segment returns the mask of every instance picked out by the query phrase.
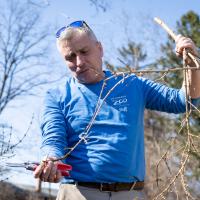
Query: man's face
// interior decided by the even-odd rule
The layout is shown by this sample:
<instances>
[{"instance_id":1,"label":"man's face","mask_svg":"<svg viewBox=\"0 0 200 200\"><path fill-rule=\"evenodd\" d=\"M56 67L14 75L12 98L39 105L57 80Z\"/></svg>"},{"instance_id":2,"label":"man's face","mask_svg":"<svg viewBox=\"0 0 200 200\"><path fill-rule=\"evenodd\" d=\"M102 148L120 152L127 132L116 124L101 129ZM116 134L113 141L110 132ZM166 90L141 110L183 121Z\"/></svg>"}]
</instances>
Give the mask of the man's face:
<instances>
[{"instance_id":1,"label":"man's face","mask_svg":"<svg viewBox=\"0 0 200 200\"><path fill-rule=\"evenodd\" d=\"M78 80L81 83L94 83L98 82L103 79L102 62L103 51L100 43L91 39L88 35L83 33L82 35L78 34L73 37L70 41L65 40L60 43L60 51L65 60L67 65L72 73Z\"/></svg>"}]
</instances>

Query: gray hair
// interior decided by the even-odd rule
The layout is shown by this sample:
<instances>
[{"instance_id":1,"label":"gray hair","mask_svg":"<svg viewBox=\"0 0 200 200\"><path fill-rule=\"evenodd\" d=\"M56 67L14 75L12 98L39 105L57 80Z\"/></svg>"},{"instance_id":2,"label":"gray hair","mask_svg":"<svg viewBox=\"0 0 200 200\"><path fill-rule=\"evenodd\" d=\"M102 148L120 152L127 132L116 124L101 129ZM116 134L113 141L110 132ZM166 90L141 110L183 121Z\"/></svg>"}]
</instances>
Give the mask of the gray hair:
<instances>
[{"instance_id":1,"label":"gray hair","mask_svg":"<svg viewBox=\"0 0 200 200\"><path fill-rule=\"evenodd\" d=\"M58 37L56 42L58 50L60 49L60 45L62 41L67 41L65 40L69 41L78 34L78 35L87 34L92 40L97 41L98 41L96 35L94 33L88 26L85 25L81 27L67 27L61 34L59 38Z\"/></svg>"}]
</instances>

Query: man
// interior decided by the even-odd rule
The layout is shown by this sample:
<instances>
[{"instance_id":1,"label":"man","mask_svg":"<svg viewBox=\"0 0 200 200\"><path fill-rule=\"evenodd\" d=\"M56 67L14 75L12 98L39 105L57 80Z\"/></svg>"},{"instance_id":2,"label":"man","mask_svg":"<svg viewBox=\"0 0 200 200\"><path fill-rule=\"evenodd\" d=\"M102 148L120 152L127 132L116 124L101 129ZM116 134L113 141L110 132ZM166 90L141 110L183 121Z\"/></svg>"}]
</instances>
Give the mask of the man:
<instances>
[{"instance_id":1,"label":"man","mask_svg":"<svg viewBox=\"0 0 200 200\"><path fill-rule=\"evenodd\" d=\"M49 90L46 96L44 114L42 125L42 130L43 140L42 151L48 158L45 166L39 166L35 171L35 177L47 182L59 182L61 179L61 173L56 167L56 162L51 161L63 156L71 150L69 156L63 161L71 165L73 169L70 173L70 177L63 177L57 199L60 200L80 200L84 199L95 200L102 199L125 200L142 199L142 190L144 186L145 174L144 143L144 136L143 117L145 108L174 113L178 113L185 112L185 95L184 88L179 90L170 88L143 78L132 75L113 77L110 71L102 71L102 65L103 49L101 44L97 39L90 27L83 21L76 21L67 26L60 29L57 33L57 45L58 49L65 61L73 76L67 79L65 86L55 89ZM190 77L191 81L190 90L190 95L194 104L199 100L200 94L200 70L191 70ZM178 35L176 42L176 51L179 57L185 48L189 49L193 54L197 55L197 50L192 40ZM189 65L194 66L192 61Z\"/></svg>"}]
</instances>

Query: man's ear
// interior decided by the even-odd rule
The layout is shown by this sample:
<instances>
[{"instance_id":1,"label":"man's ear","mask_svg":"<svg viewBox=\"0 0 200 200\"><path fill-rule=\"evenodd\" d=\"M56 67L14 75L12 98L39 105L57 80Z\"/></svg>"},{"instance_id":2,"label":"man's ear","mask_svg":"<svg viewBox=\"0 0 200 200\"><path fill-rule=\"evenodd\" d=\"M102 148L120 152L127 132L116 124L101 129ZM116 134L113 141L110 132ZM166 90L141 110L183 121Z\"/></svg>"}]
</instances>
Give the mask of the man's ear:
<instances>
[{"instance_id":1,"label":"man's ear","mask_svg":"<svg viewBox=\"0 0 200 200\"><path fill-rule=\"evenodd\" d=\"M103 57L103 48L101 42L97 42L97 44L101 54L101 57Z\"/></svg>"}]
</instances>

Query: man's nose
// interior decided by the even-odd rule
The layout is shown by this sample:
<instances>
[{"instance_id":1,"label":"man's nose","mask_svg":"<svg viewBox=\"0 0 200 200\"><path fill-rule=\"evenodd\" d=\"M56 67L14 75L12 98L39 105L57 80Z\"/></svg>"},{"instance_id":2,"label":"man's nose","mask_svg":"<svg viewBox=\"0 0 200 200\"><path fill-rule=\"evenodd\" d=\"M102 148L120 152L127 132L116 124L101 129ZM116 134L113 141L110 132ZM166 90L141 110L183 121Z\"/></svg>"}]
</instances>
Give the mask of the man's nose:
<instances>
[{"instance_id":1,"label":"man's nose","mask_svg":"<svg viewBox=\"0 0 200 200\"><path fill-rule=\"evenodd\" d=\"M79 67L83 66L85 61L84 62L84 57L80 55L76 57L76 63L77 67Z\"/></svg>"}]
</instances>

